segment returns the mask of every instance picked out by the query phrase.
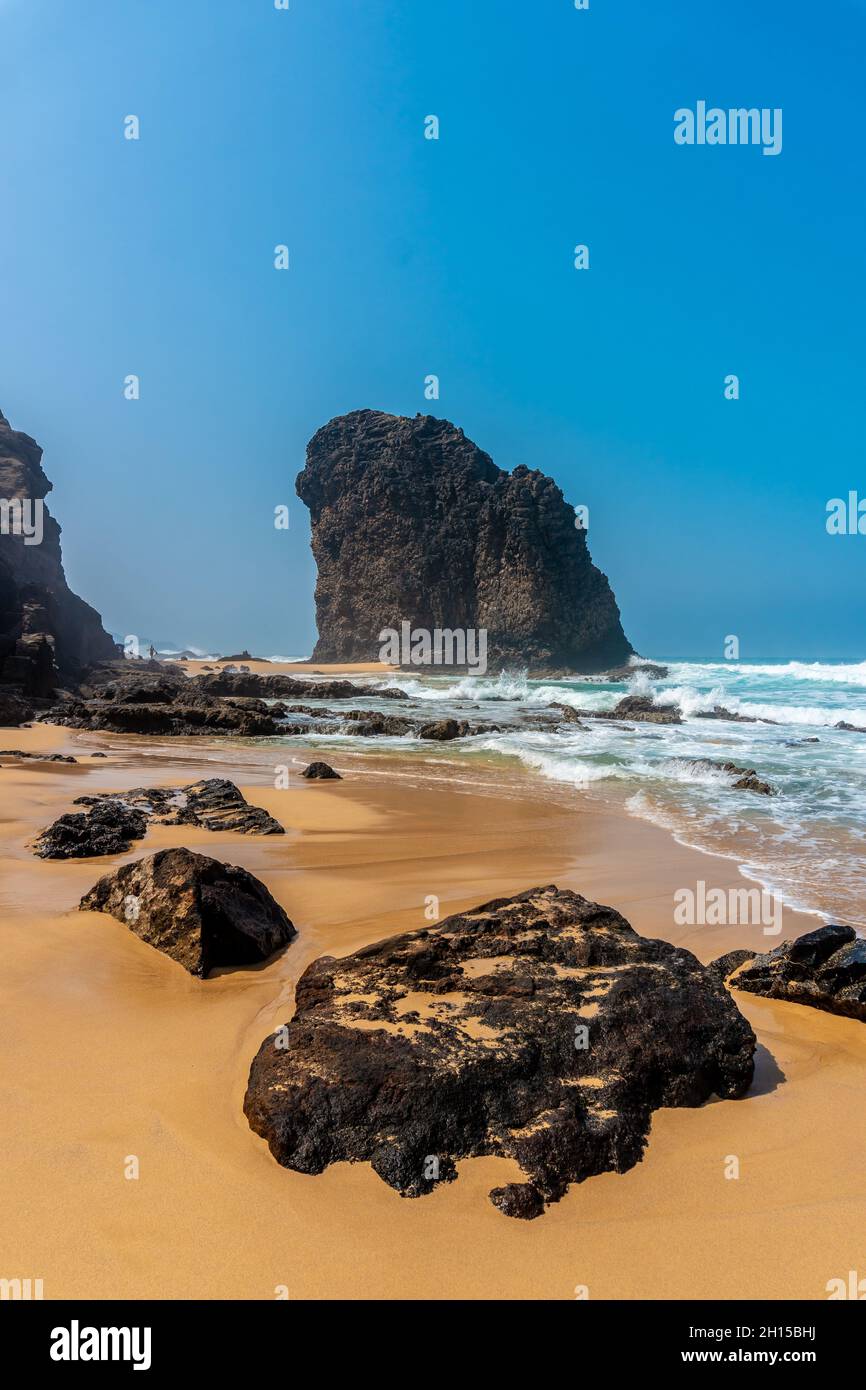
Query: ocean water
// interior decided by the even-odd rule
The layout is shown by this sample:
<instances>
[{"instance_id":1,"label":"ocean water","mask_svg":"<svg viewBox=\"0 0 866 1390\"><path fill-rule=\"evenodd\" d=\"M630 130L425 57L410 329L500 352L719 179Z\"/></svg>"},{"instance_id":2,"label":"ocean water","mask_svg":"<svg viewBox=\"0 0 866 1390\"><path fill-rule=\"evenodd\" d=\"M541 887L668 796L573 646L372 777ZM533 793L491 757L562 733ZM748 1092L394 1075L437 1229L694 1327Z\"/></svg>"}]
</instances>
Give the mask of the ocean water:
<instances>
[{"instance_id":1,"label":"ocean water","mask_svg":"<svg viewBox=\"0 0 866 1390\"><path fill-rule=\"evenodd\" d=\"M626 684L601 683L590 678L531 680L523 673L458 678L401 674L387 681L367 680L364 699L327 703L331 709L355 706L434 719L447 716L501 725L501 731L441 745L413 738L358 740L343 734L303 738L307 745L394 754L422 750L428 763L448 766L511 762L529 769L557 797L580 795L618 801L632 815L663 825L684 843L734 858L744 872L787 904L866 929L866 735L835 729L840 720L866 728L866 662L817 661L663 662L668 668L667 678L653 681L640 671ZM657 704L678 704L685 722L677 727L635 722L629 729L591 720L585 730L563 726L557 731L533 727L533 720L555 701L582 709L609 710L627 693L646 694ZM692 766L690 759L730 761L755 770L778 793L770 798L732 788L733 777L719 770ZM715 706L774 723L738 723L699 718ZM375 690L383 684L398 684L411 696L411 704L378 699Z\"/></svg>"}]
</instances>

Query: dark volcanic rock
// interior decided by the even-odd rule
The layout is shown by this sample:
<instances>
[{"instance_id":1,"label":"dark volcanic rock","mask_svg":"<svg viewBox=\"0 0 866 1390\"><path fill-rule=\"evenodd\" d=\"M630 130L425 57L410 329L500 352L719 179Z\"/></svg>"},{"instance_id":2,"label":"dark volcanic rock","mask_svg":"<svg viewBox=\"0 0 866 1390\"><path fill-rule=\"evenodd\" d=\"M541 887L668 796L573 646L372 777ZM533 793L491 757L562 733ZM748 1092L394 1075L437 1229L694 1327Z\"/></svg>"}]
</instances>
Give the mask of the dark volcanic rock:
<instances>
[{"instance_id":1,"label":"dark volcanic rock","mask_svg":"<svg viewBox=\"0 0 866 1390\"><path fill-rule=\"evenodd\" d=\"M720 770L736 778L732 785L732 789L739 790L746 790L765 795L775 795L775 789L768 783L760 778L755 769L749 769L728 761L718 762L707 759L688 758L683 760L686 764L702 769L715 769Z\"/></svg>"},{"instance_id":2,"label":"dark volcanic rock","mask_svg":"<svg viewBox=\"0 0 866 1390\"><path fill-rule=\"evenodd\" d=\"M854 725L846 721L838 721L833 727L837 730L862 733L866 733L866 727Z\"/></svg>"},{"instance_id":3,"label":"dark volcanic rock","mask_svg":"<svg viewBox=\"0 0 866 1390\"><path fill-rule=\"evenodd\" d=\"M46 754L16 750L0 750L0 758L9 758L17 760L28 760L42 762L74 764L78 761L74 756L57 754Z\"/></svg>"},{"instance_id":4,"label":"dark volcanic rock","mask_svg":"<svg viewBox=\"0 0 866 1390\"><path fill-rule=\"evenodd\" d=\"M418 730L418 737L425 740L448 741L467 736L473 732L472 726L467 721L458 721L452 718L445 718L424 724Z\"/></svg>"},{"instance_id":5,"label":"dark volcanic rock","mask_svg":"<svg viewBox=\"0 0 866 1390\"><path fill-rule=\"evenodd\" d=\"M0 727L17 727L32 720L34 716L34 709L30 704L13 693L0 690Z\"/></svg>"},{"instance_id":6,"label":"dark volcanic rock","mask_svg":"<svg viewBox=\"0 0 866 1390\"><path fill-rule=\"evenodd\" d=\"M408 699L407 693L396 687L384 687L377 689L346 680L339 679L316 681L278 673L265 675L258 673L223 672L213 675L195 677L188 682L193 691L212 696L244 696L265 699L293 699L299 697L310 699L348 699L370 694L380 699Z\"/></svg>"},{"instance_id":7,"label":"dark volcanic rock","mask_svg":"<svg viewBox=\"0 0 866 1390\"><path fill-rule=\"evenodd\" d=\"M313 780L341 780L341 775L338 773L326 763L321 761L317 761L310 764L301 774L302 777Z\"/></svg>"},{"instance_id":8,"label":"dark volcanic rock","mask_svg":"<svg viewBox=\"0 0 866 1390\"><path fill-rule=\"evenodd\" d=\"M586 730L587 726L582 721L582 712L571 706L562 703L556 702L547 707L557 712L559 717L556 723L566 723L578 729Z\"/></svg>"},{"instance_id":9,"label":"dark volcanic rock","mask_svg":"<svg viewBox=\"0 0 866 1390\"><path fill-rule=\"evenodd\" d=\"M130 849L133 841L142 837L146 831L147 821L143 812L116 800L107 800L94 803L88 811L63 815L42 833L34 846L34 855L44 859L62 859L92 857L122 853Z\"/></svg>"},{"instance_id":10,"label":"dark volcanic rock","mask_svg":"<svg viewBox=\"0 0 866 1390\"><path fill-rule=\"evenodd\" d=\"M119 868L101 879L80 901L80 910L104 911L127 925L141 939L170 956L192 974L204 978L214 967L251 964L266 960L297 935L289 918L261 882L245 870L181 848L167 850Z\"/></svg>"},{"instance_id":11,"label":"dark volcanic rock","mask_svg":"<svg viewBox=\"0 0 866 1390\"><path fill-rule=\"evenodd\" d=\"M829 925L808 933L792 942L786 941L771 952L754 957L751 964L740 972L733 983L736 988L767 997L809 1005L866 1022L866 940L857 936L853 928L841 925Z\"/></svg>"},{"instance_id":12,"label":"dark volcanic rock","mask_svg":"<svg viewBox=\"0 0 866 1390\"><path fill-rule=\"evenodd\" d=\"M55 706L46 717L49 722L67 727L117 733L181 736L233 735L237 737L272 736L282 732L279 707L270 708L260 701L222 700L183 692L172 702L146 703L107 700L69 700Z\"/></svg>"},{"instance_id":13,"label":"dark volcanic rock","mask_svg":"<svg viewBox=\"0 0 866 1390\"><path fill-rule=\"evenodd\" d=\"M524 1184L512 1183L505 1186L492 1189L489 1195L491 1202L506 1215L520 1219L531 1220L543 1214L545 1207L544 1198L533 1184Z\"/></svg>"},{"instance_id":14,"label":"dark volcanic rock","mask_svg":"<svg viewBox=\"0 0 866 1390\"><path fill-rule=\"evenodd\" d=\"M630 664L626 664L617 668L600 673L596 680L612 683L628 681L641 674L652 680L659 680L666 679L669 674L669 667L649 662L636 662Z\"/></svg>"},{"instance_id":15,"label":"dark volcanic rock","mask_svg":"<svg viewBox=\"0 0 866 1390\"><path fill-rule=\"evenodd\" d=\"M34 851L41 858L66 858L123 852L131 847L129 841L145 836L149 819L163 825L195 825L211 831L229 831L259 835L284 834L284 827L263 809L249 804L232 781L214 778L201 781L182 788L135 788L123 793L106 793L78 797L75 804L90 807L89 812L63 816L45 831L36 843ZM116 827L114 840L105 832Z\"/></svg>"},{"instance_id":16,"label":"dark volcanic rock","mask_svg":"<svg viewBox=\"0 0 866 1390\"><path fill-rule=\"evenodd\" d=\"M584 531L575 528L575 514L552 479L521 465L508 475L453 424L429 416L401 417L365 409L331 420L308 445L306 466L297 479L297 493L311 511L312 547L318 570L316 597L319 636L313 661L378 660L383 628L399 629L402 621L425 630L486 629L490 665L520 664L536 670L595 671L624 662L631 653L608 580L591 562Z\"/></svg>"},{"instance_id":17,"label":"dark volcanic rock","mask_svg":"<svg viewBox=\"0 0 866 1390\"><path fill-rule=\"evenodd\" d=\"M350 735L361 737L390 736L401 736L415 732L418 726L410 720L402 716L385 715L379 712L353 710L343 713L342 718L348 723L344 732Z\"/></svg>"},{"instance_id":18,"label":"dark volcanic rock","mask_svg":"<svg viewBox=\"0 0 866 1390\"><path fill-rule=\"evenodd\" d=\"M761 718L734 713L722 706L716 704L711 711L705 711L697 712L696 717L707 720L719 720L729 722L754 724L758 722L766 724L776 724L778 721L765 718Z\"/></svg>"},{"instance_id":19,"label":"dark volcanic rock","mask_svg":"<svg viewBox=\"0 0 866 1390\"><path fill-rule=\"evenodd\" d=\"M624 1172L641 1159L654 1109L663 1106L697 1106L710 1096L741 1097L751 1083L755 1037L730 997L689 951L638 936L617 912L551 886L494 901L428 928L370 945L345 958L323 957L309 965L297 984L295 1017L262 1045L252 1065L245 1103L246 1117L282 1166L317 1174L336 1161L369 1161L383 1179L408 1197L425 1193L464 1156L499 1155L514 1158L545 1202L559 1199L571 1183L608 1170ZM495 1192L497 1204L516 1215L530 1215L533 1194Z\"/></svg>"},{"instance_id":20,"label":"dark volcanic rock","mask_svg":"<svg viewBox=\"0 0 866 1390\"><path fill-rule=\"evenodd\" d=\"M620 700L613 710L599 716L604 718L624 719L661 724L682 724L681 712L676 705L656 705L650 696L630 695Z\"/></svg>"},{"instance_id":21,"label":"dark volcanic rock","mask_svg":"<svg viewBox=\"0 0 866 1390\"><path fill-rule=\"evenodd\" d=\"M103 628L98 613L69 590L63 570L59 527L43 503L52 486L41 466L42 450L30 436L13 430L0 411L0 501L27 505L23 523L34 531L31 540L35 541L39 531L32 528L41 507L42 535L40 543L29 543L20 525L0 527L0 686L14 686L28 695L44 698L61 682L74 681L86 663L115 656L118 648ZM7 722L0 712L0 723Z\"/></svg>"},{"instance_id":22,"label":"dark volcanic rock","mask_svg":"<svg viewBox=\"0 0 866 1390\"><path fill-rule=\"evenodd\" d=\"M735 949L719 957L705 968L722 984L726 981L733 972L746 961L754 958L754 952L746 949Z\"/></svg>"},{"instance_id":23,"label":"dark volcanic rock","mask_svg":"<svg viewBox=\"0 0 866 1390\"><path fill-rule=\"evenodd\" d=\"M229 831L260 835L285 834L284 827L262 808L250 805L236 786L229 779L207 779L186 787L182 791L186 804L178 811L175 823L198 825L212 831Z\"/></svg>"}]
</instances>

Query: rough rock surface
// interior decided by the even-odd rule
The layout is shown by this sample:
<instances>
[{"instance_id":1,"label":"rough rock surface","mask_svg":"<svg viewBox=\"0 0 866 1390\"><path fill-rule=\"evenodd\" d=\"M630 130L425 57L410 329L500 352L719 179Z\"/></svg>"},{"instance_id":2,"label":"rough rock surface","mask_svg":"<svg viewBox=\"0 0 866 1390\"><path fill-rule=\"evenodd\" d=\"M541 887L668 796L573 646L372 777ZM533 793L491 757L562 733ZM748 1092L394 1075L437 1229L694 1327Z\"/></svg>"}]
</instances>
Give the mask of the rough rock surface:
<instances>
[{"instance_id":1,"label":"rough rock surface","mask_svg":"<svg viewBox=\"0 0 866 1390\"><path fill-rule=\"evenodd\" d=\"M682 724L681 712L676 705L656 705L649 696L631 695L620 700L613 710L602 714L601 717L615 719L624 719L661 724Z\"/></svg>"},{"instance_id":2,"label":"rough rock surface","mask_svg":"<svg viewBox=\"0 0 866 1390\"><path fill-rule=\"evenodd\" d=\"M34 844L34 855L44 859L63 859L92 857L122 853L130 849L134 840L140 839L146 833L147 819L142 811L114 799L95 802L86 812L64 814L43 832Z\"/></svg>"},{"instance_id":3,"label":"rough rock surface","mask_svg":"<svg viewBox=\"0 0 866 1390\"><path fill-rule=\"evenodd\" d=\"M786 941L769 953L757 956L737 976L733 983L736 988L767 997L809 1005L866 1022L866 940L858 936L852 927L841 925L829 925L806 934L792 942Z\"/></svg>"},{"instance_id":4,"label":"rough rock surface","mask_svg":"<svg viewBox=\"0 0 866 1390\"><path fill-rule=\"evenodd\" d=\"M136 699L122 700L99 699L89 700L67 700L55 706L45 717L49 722L62 726L95 731L166 736L197 736L230 735L237 737L273 736L282 732L279 707L269 707L261 701L219 699L182 692L172 697L152 703L141 702Z\"/></svg>"},{"instance_id":5,"label":"rough rock surface","mask_svg":"<svg viewBox=\"0 0 866 1390\"><path fill-rule=\"evenodd\" d=\"M690 758L682 760L695 768L720 770L735 778L732 784L732 790L746 790L765 795L775 795L775 790L770 784L759 777L755 769L750 769L736 764L730 761L717 762L709 759L696 758Z\"/></svg>"},{"instance_id":6,"label":"rough rock surface","mask_svg":"<svg viewBox=\"0 0 866 1390\"><path fill-rule=\"evenodd\" d=\"M88 812L65 815L45 830L36 843L34 851L41 858L70 858L123 852L131 848L131 840L143 838L150 820L162 825L194 825L213 831L228 831L260 835L284 834L284 827L262 808L250 805L230 780L213 778L180 788L135 788L123 793L104 793L76 798L75 804L90 808Z\"/></svg>"},{"instance_id":7,"label":"rough rock surface","mask_svg":"<svg viewBox=\"0 0 866 1390\"><path fill-rule=\"evenodd\" d=\"M243 869L182 848L168 849L120 868L101 879L81 900L79 909L106 912L125 924L141 939L168 955L195 976L205 977L214 967L251 964L266 960L293 939L297 932L287 915L260 881Z\"/></svg>"},{"instance_id":8,"label":"rough rock surface","mask_svg":"<svg viewBox=\"0 0 866 1390\"><path fill-rule=\"evenodd\" d=\"M331 766L319 760L308 765L301 774L302 777L312 780L341 780L341 775L334 770Z\"/></svg>"},{"instance_id":9,"label":"rough rock surface","mask_svg":"<svg viewBox=\"0 0 866 1390\"><path fill-rule=\"evenodd\" d=\"M747 949L740 948L731 950L715 960L705 968L722 984L726 982L735 970L746 961L754 958L754 952Z\"/></svg>"},{"instance_id":10,"label":"rough rock surface","mask_svg":"<svg viewBox=\"0 0 866 1390\"><path fill-rule=\"evenodd\" d=\"M17 727L32 720L34 716L34 709L29 703L12 692L0 690L0 727Z\"/></svg>"},{"instance_id":11,"label":"rough rock surface","mask_svg":"<svg viewBox=\"0 0 866 1390\"><path fill-rule=\"evenodd\" d=\"M715 705L711 711L697 711L695 717L707 720L718 720L728 722L755 724L753 723L775 724L779 722L771 719L749 716L732 712L723 706Z\"/></svg>"},{"instance_id":12,"label":"rough rock surface","mask_svg":"<svg viewBox=\"0 0 866 1390\"><path fill-rule=\"evenodd\" d=\"M424 630L487 629L490 666L519 664L537 671L596 671L623 663L633 651L621 627L619 611L607 578L591 563L585 533L575 527L575 513L551 478L520 465L509 475L451 423L430 416L398 417L370 409L335 418L313 436L296 487L311 514L312 546L318 569L316 599L319 636L313 661L378 660L383 628L399 629L402 620Z\"/></svg>"},{"instance_id":13,"label":"rough rock surface","mask_svg":"<svg viewBox=\"0 0 866 1390\"><path fill-rule=\"evenodd\" d=\"M345 958L321 957L299 979L293 1020L264 1042L252 1064L245 1102L246 1117L282 1166L318 1174L334 1161L369 1161L382 1179L406 1196L417 1196L455 1175L454 1161L469 1155L503 1155L515 1159L538 1194L494 1191L495 1203L512 1215L527 1216L563 1195L569 1184L605 1171L625 1171L640 1160L655 1109L661 1106L697 1106L710 1096L741 1097L752 1079L755 1036L727 993L688 950L638 936L617 912L550 885L491 902L427 928L368 946Z\"/></svg>"},{"instance_id":14,"label":"rough rock surface","mask_svg":"<svg viewBox=\"0 0 866 1390\"><path fill-rule=\"evenodd\" d=\"M188 683L195 691L214 696L242 696L266 699L292 699L300 696L309 699L346 699L372 693L378 699L408 699L406 692L396 687L365 687L349 680L339 679L320 680L300 679L285 674L237 673L222 673L192 678Z\"/></svg>"},{"instance_id":15,"label":"rough rock surface","mask_svg":"<svg viewBox=\"0 0 866 1390\"><path fill-rule=\"evenodd\" d=\"M48 754L16 750L0 750L0 758L7 758L17 760L26 760L44 762L75 764L78 760L73 756L56 753Z\"/></svg>"},{"instance_id":16,"label":"rough rock surface","mask_svg":"<svg viewBox=\"0 0 866 1390\"><path fill-rule=\"evenodd\" d=\"M41 467L42 450L30 436L14 430L0 411L0 502L42 504L42 542L28 545L19 525L17 535L11 523L0 528L0 687L12 687L34 697L47 697L59 683L74 681L83 666L95 660L112 658L117 652L116 645L103 627L98 613L69 590L63 569L60 541L61 529L43 503L52 486ZM24 523L35 521L38 511L31 510ZM0 711L0 723L7 722Z\"/></svg>"}]
</instances>

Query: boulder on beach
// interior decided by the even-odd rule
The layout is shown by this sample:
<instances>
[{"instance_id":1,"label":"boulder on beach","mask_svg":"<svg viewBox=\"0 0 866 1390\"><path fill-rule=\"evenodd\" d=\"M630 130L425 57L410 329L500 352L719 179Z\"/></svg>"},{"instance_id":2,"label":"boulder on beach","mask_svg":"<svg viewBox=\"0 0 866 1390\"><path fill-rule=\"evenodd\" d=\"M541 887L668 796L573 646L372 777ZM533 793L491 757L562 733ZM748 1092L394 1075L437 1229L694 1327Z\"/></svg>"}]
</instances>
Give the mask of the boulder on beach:
<instances>
[{"instance_id":1,"label":"boulder on beach","mask_svg":"<svg viewBox=\"0 0 866 1390\"><path fill-rule=\"evenodd\" d=\"M381 1178L405 1196L419 1196L454 1177L456 1161L474 1155L510 1157L519 1164L533 1190L494 1189L491 1198L506 1214L530 1218L564 1194L570 1184L606 1171L624 1172L641 1159L655 1108L700 1105L711 1096L742 1097L751 1082L756 1038L721 983L687 950L639 936L618 912L549 885L485 904L434 926L380 941L343 958L323 957L311 963L298 982L294 1018L263 1043L252 1064L244 1107L250 1124L282 1166L313 1175L340 1161L368 1161Z\"/></svg>"},{"instance_id":2,"label":"boulder on beach","mask_svg":"<svg viewBox=\"0 0 866 1390\"><path fill-rule=\"evenodd\" d=\"M844 925L827 925L791 941L785 941L771 952L755 956L737 975L733 982L735 988L766 997L803 1004L866 1022L866 940L858 936L852 927Z\"/></svg>"},{"instance_id":3,"label":"boulder on beach","mask_svg":"<svg viewBox=\"0 0 866 1390\"><path fill-rule=\"evenodd\" d=\"M302 777L312 780L341 780L341 774L337 773L331 766L319 760L308 765L301 774Z\"/></svg>"},{"instance_id":4,"label":"boulder on beach","mask_svg":"<svg viewBox=\"0 0 866 1390\"><path fill-rule=\"evenodd\" d=\"M33 847L34 854L43 859L62 859L94 857L123 853L130 849L134 841L143 837L147 827L147 818L141 810L112 798L93 802L86 811L62 815L39 836Z\"/></svg>"},{"instance_id":5,"label":"boulder on beach","mask_svg":"<svg viewBox=\"0 0 866 1390\"><path fill-rule=\"evenodd\" d=\"M122 867L100 879L79 903L80 910L106 912L128 926L141 939L172 958L193 975L204 978L215 967L246 965L264 961L290 942L297 933L288 916L258 879L242 868L226 864L184 848L167 849Z\"/></svg>"},{"instance_id":6,"label":"boulder on beach","mask_svg":"<svg viewBox=\"0 0 866 1390\"><path fill-rule=\"evenodd\" d=\"M19 727L23 724L30 722L34 717L34 709L28 702L11 692L0 690L0 727Z\"/></svg>"},{"instance_id":7,"label":"boulder on beach","mask_svg":"<svg viewBox=\"0 0 866 1390\"><path fill-rule=\"evenodd\" d=\"M209 830L258 835L285 834L284 827L262 808L250 805L235 784L227 779L213 778L178 788L138 787L122 793L102 793L77 797L75 805L87 807L88 811L63 816L45 830L37 841L34 851L39 857L55 859L124 852L131 847L131 841L145 836L149 821L162 825L193 825Z\"/></svg>"}]
</instances>

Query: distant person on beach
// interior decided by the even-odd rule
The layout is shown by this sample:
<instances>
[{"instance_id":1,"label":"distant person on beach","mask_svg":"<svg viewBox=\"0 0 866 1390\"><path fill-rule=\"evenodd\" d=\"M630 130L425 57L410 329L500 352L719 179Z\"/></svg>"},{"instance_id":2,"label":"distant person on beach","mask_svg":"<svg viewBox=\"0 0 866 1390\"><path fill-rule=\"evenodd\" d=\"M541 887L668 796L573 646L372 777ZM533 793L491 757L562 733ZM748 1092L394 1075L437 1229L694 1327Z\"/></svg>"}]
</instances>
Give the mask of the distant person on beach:
<instances>
[{"instance_id":1,"label":"distant person on beach","mask_svg":"<svg viewBox=\"0 0 866 1390\"><path fill-rule=\"evenodd\" d=\"M149 656L151 660L155 659L157 654L155 648L151 643L149 650Z\"/></svg>"}]
</instances>

